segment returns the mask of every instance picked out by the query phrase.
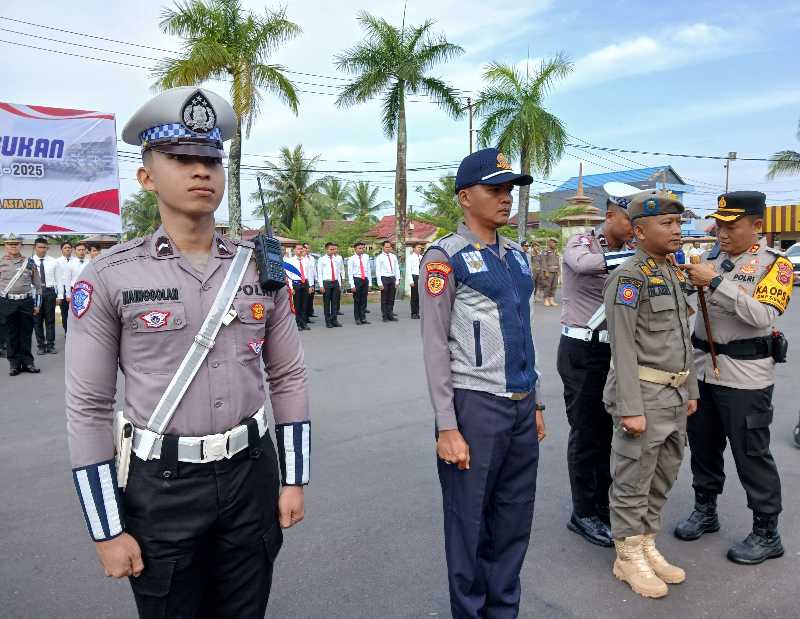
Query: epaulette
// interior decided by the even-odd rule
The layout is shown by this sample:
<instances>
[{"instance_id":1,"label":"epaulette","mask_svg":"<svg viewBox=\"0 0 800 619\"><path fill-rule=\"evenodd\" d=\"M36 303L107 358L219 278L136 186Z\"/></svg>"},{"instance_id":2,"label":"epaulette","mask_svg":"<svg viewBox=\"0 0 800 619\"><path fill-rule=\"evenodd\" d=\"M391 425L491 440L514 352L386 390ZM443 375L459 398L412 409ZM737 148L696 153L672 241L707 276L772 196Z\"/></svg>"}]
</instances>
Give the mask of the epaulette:
<instances>
[{"instance_id":1,"label":"epaulette","mask_svg":"<svg viewBox=\"0 0 800 619\"><path fill-rule=\"evenodd\" d=\"M151 237L138 237L122 243L113 246L104 251L96 258L92 262L95 268L98 272L119 262L119 255L141 246Z\"/></svg>"},{"instance_id":2,"label":"epaulette","mask_svg":"<svg viewBox=\"0 0 800 619\"><path fill-rule=\"evenodd\" d=\"M770 253L780 257L784 257L786 256L785 252L782 251L776 248L768 246L765 246L765 250Z\"/></svg>"},{"instance_id":3,"label":"epaulette","mask_svg":"<svg viewBox=\"0 0 800 619\"><path fill-rule=\"evenodd\" d=\"M510 247L516 250L525 253L521 246L517 242L505 237L498 235L498 242L500 243L505 247Z\"/></svg>"},{"instance_id":4,"label":"epaulette","mask_svg":"<svg viewBox=\"0 0 800 619\"><path fill-rule=\"evenodd\" d=\"M255 245L253 242L242 239L232 239L227 237L223 237L228 241L235 245L240 246L251 249L255 249Z\"/></svg>"}]
</instances>

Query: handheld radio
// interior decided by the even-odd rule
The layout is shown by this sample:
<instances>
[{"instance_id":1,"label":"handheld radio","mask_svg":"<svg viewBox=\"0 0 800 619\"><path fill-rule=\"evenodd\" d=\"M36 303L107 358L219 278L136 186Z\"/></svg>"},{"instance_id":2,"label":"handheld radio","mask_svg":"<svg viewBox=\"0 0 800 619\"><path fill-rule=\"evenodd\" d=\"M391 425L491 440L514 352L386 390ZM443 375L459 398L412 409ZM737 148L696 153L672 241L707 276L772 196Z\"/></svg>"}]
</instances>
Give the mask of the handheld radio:
<instances>
[{"instance_id":1,"label":"handheld radio","mask_svg":"<svg viewBox=\"0 0 800 619\"><path fill-rule=\"evenodd\" d=\"M264 199L260 178L257 178L259 193L264 212L265 224L264 232L254 238L256 262L259 274L259 283L262 291L271 291L280 289L286 285L286 274L283 267L282 248L279 241L275 238Z\"/></svg>"}]
</instances>

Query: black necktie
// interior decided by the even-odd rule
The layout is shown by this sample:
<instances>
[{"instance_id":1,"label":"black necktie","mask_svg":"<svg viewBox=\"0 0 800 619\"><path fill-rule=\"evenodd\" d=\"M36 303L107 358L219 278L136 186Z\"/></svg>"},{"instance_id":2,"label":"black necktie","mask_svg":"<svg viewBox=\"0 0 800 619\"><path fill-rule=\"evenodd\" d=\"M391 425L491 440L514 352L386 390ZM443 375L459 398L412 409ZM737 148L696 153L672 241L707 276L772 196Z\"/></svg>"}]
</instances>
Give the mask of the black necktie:
<instances>
[{"instance_id":1,"label":"black necktie","mask_svg":"<svg viewBox=\"0 0 800 619\"><path fill-rule=\"evenodd\" d=\"M39 265L39 270L42 286L45 287L46 285L46 280L45 275L44 264L43 259L40 258Z\"/></svg>"}]
</instances>

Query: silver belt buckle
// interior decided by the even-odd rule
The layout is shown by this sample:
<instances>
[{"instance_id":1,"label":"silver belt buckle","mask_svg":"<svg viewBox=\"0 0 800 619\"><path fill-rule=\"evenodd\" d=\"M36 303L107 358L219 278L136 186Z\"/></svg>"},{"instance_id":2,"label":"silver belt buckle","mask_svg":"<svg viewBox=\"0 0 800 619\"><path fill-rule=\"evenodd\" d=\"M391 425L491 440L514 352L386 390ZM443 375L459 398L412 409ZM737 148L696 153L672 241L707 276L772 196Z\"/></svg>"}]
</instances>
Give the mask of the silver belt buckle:
<instances>
[{"instance_id":1,"label":"silver belt buckle","mask_svg":"<svg viewBox=\"0 0 800 619\"><path fill-rule=\"evenodd\" d=\"M510 395L510 399L515 401L519 401L525 399L531 393L529 392L512 392Z\"/></svg>"},{"instance_id":2,"label":"silver belt buckle","mask_svg":"<svg viewBox=\"0 0 800 619\"><path fill-rule=\"evenodd\" d=\"M219 434L203 440L202 447L202 459L208 461L217 461L226 458L230 458L228 446L229 431L223 434Z\"/></svg>"}]
</instances>

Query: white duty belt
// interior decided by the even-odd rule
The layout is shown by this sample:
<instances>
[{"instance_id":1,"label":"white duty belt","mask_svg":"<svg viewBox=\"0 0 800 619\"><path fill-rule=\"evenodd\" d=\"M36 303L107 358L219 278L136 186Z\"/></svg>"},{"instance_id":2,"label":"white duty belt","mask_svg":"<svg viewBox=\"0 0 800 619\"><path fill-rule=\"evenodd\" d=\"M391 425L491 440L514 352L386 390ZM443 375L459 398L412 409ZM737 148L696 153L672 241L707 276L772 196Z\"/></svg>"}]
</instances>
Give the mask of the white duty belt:
<instances>
[{"instance_id":1,"label":"white duty belt","mask_svg":"<svg viewBox=\"0 0 800 619\"><path fill-rule=\"evenodd\" d=\"M213 346L218 333L223 324L229 324L236 316L236 311L230 309L252 255L252 249L239 246L223 283L217 294L213 304L190 348L154 410L147 423L147 432L139 431L140 436L137 456L145 460L152 459L156 444L164 433L179 403L209 352Z\"/></svg>"},{"instance_id":2,"label":"white duty belt","mask_svg":"<svg viewBox=\"0 0 800 619\"><path fill-rule=\"evenodd\" d=\"M592 342L592 337L595 332L593 329L581 327L577 327L562 325L561 332L564 335L570 338L588 342ZM597 331L597 341L601 343L609 343L608 330Z\"/></svg>"}]
</instances>

